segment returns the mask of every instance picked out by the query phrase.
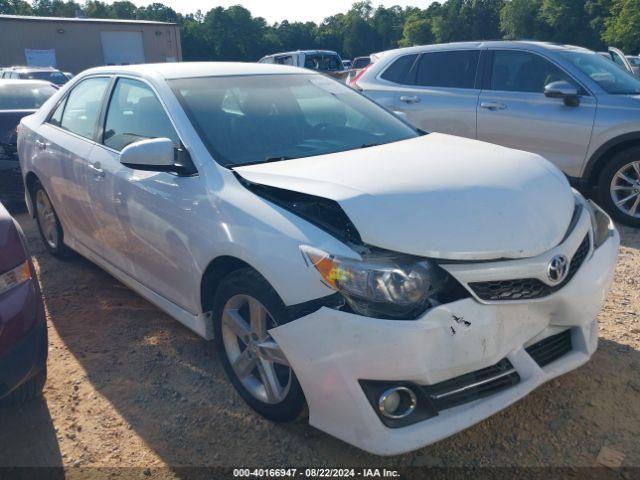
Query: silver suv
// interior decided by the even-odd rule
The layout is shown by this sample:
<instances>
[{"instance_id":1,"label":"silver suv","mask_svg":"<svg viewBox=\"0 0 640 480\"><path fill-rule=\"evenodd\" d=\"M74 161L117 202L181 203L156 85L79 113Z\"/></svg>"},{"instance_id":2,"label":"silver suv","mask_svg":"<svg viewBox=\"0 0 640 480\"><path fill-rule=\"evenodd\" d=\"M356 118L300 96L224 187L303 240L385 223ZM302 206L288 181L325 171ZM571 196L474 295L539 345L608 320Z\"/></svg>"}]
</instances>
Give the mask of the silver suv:
<instances>
[{"instance_id":1,"label":"silver suv","mask_svg":"<svg viewBox=\"0 0 640 480\"><path fill-rule=\"evenodd\" d=\"M351 84L382 105L400 114L420 129L468 137L540 154L561 168L574 185L595 194L604 208L618 221L640 228L640 80L594 52L578 47L536 42L492 41L419 46L389 51L375 56L376 60Z\"/></svg>"}]
</instances>

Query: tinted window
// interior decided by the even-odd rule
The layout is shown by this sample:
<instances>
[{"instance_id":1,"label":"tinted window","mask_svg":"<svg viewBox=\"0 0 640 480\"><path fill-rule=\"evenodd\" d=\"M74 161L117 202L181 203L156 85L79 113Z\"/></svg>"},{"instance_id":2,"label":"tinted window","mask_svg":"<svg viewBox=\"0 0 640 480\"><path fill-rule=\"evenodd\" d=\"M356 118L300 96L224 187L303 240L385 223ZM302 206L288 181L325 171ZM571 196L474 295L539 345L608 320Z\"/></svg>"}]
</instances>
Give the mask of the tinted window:
<instances>
[{"instance_id":1,"label":"tinted window","mask_svg":"<svg viewBox=\"0 0 640 480\"><path fill-rule=\"evenodd\" d=\"M48 85L34 85L29 82L24 85L11 84L7 85L0 85L0 110L37 110L56 90L52 87Z\"/></svg>"},{"instance_id":2,"label":"tinted window","mask_svg":"<svg viewBox=\"0 0 640 480\"><path fill-rule=\"evenodd\" d=\"M320 53L316 54L305 54L305 63L304 67L310 69L322 71L329 71L342 70L343 68L341 59L337 54L325 53Z\"/></svg>"},{"instance_id":3,"label":"tinted window","mask_svg":"<svg viewBox=\"0 0 640 480\"><path fill-rule=\"evenodd\" d=\"M294 65L293 57L291 56L281 56L279 57L275 57L275 63L285 65Z\"/></svg>"},{"instance_id":4,"label":"tinted window","mask_svg":"<svg viewBox=\"0 0 640 480\"><path fill-rule=\"evenodd\" d=\"M49 72L51 71L37 71L33 72L30 72L23 74L23 78L43 80L51 82L56 84L61 85L67 82L68 78L61 72L57 71Z\"/></svg>"},{"instance_id":5,"label":"tinted window","mask_svg":"<svg viewBox=\"0 0 640 480\"><path fill-rule=\"evenodd\" d=\"M74 88L67 99L66 103L60 124L61 127L86 138L92 138L94 133L104 95L111 79L104 77L84 80Z\"/></svg>"},{"instance_id":6,"label":"tinted window","mask_svg":"<svg viewBox=\"0 0 640 480\"><path fill-rule=\"evenodd\" d=\"M490 90L526 92L533 93L543 93L546 85L552 82L563 80L575 85L575 82L562 71L547 60L534 53L514 51L494 51Z\"/></svg>"},{"instance_id":7,"label":"tinted window","mask_svg":"<svg viewBox=\"0 0 640 480\"><path fill-rule=\"evenodd\" d=\"M390 113L343 84L316 74L257 75L236 77L216 77L169 80L170 85L183 106L192 123L216 160L226 166L263 162L268 160L301 158L357 149L370 145L388 143L415 137L418 133Z\"/></svg>"},{"instance_id":8,"label":"tinted window","mask_svg":"<svg viewBox=\"0 0 640 480\"><path fill-rule=\"evenodd\" d=\"M354 62L353 63L352 68L356 69L360 69L365 67L371 63L370 57L359 57L361 58L356 58Z\"/></svg>"},{"instance_id":9,"label":"tinted window","mask_svg":"<svg viewBox=\"0 0 640 480\"><path fill-rule=\"evenodd\" d=\"M405 55L395 60L384 72L381 76L382 79L400 84L407 83L408 74L418 54L413 55Z\"/></svg>"},{"instance_id":10,"label":"tinted window","mask_svg":"<svg viewBox=\"0 0 640 480\"><path fill-rule=\"evenodd\" d=\"M477 68L479 57L479 51L450 51L446 52L432 52L423 54L420 59L417 70L416 84L421 86L455 88L474 88Z\"/></svg>"},{"instance_id":11,"label":"tinted window","mask_svg":"<svg viewBox=\"0 0 640 480\"><path fill-rule=\"evenodd\" d=\"M129 144L143 139L158 138L162 137L171 139L177 147L180 143L177 135L163 107L150 87L139 81L121 78L117 82L110 100L106 118L103 142L106 146L119 151Z\"/></svg>"}]
</instances>

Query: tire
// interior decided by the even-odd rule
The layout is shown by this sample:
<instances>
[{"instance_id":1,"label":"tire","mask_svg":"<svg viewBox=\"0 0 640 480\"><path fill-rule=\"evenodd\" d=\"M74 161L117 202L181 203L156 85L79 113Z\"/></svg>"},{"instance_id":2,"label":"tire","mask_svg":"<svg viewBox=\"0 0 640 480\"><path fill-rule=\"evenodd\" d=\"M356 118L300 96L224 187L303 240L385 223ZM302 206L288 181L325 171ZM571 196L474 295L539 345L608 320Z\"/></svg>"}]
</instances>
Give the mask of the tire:
<instances>
[{"instance_id":1,"label":"tire","mask_svg":"<svg viewBox=\"0 0 640 480\"><path fill-rule=\"evenodd\" d=\"M635 170L634 165L640 170L640 147L632 147L613 156L600 173L597 184L599 203L615 221L633 227L640 228L640 171ZM619 202L630 196L630 199L619 207L614 200L614 195ZM634 181L634 184L617 175L622 172L627 179ZM636 209L634 217L631 215L634 205ZM611 191L614 186L620 189L616 191Z\"/></svg>"},{"instance_id":2,"label":"tire","mask_svg":"<svg viewBox=\"0 0 640 480\"><path fill-rule=\"evenodd\" d=\"M268 282L252 268L244 268L233 272L223 279L215 294L213 310L215 341L220 359L229 379L239 394L251 408L269 420L277 422L290 422L299 418L305 407L305 397L292 369L276 361L270 362L264 359L262 345L278 346L265 331L269 328L286 323L287 317L283 302ZM241 341L237 328L231 329L229 312L233 310L244 320L250 318L256 304L255 299L266 311L264 315L266 328L260 329L251 329L249 320L243 325L250 330L243 330L245 339ZM231 362L236 357L235 365L240 364L239 357L248 358L245 370L252 372L240 377ZM266 384L273 385L274 381L265 383L265 377L275 379L276 387L266 388ZM256 315L256 319L262 315Z\"/></svg>"},{"instance_id":3,"label":"tire","mask_svg":"<svg viewBox=\"0 0 640 480\"><path fill-rule=\"evenodd\" d=\"M0 405L4 406L17 405L21 405L41 396L47 377L47 370L45 365L42 371L20 386L0 402Z\"/></svg>"},{"instance_id":4,"label":"tire","mask_svg":"<svg viewBox=\"0 0 640 480\"><path fill-rule=\"evenodd\" d=\"M61 224L49 197L41 183L37 182L32 189L34 212L40 235L45 247L52 256L61 259L69 258L71 251L64 243L64 232Z\"/></svg>"}]
</instances>

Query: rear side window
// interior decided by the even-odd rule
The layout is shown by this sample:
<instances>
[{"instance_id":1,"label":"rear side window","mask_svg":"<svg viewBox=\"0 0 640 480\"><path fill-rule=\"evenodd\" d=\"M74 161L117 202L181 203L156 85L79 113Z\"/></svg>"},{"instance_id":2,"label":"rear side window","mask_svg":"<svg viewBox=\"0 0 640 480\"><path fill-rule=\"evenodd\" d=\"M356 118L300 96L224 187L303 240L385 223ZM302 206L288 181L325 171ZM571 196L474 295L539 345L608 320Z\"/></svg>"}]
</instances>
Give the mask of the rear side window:
<instances>
[{"instance_id":1,"label":"rear side window","mask_svg":"<svg viewBox=\"0 0 640 480\"><path fill-rule=\"evenodd\" d=\"M490 90L523 92L530 93L543 93L546 85L552 82L563 80L575 85L574 81L561 70L545 59L536 54L520 51L494 51Z\"/></svg>"},{"instance_id":2,"label":"rear side window","mask_svg":"<svg viewBox=\"0 0 640 480\"><path fill-rule=\"evenodd\" d=\"M435 87L472 89L475 85L475 81L480 52L476 50L470 51L459 51L431 52L422 54L418 64L416 78L416 84L420 86Z\"/></svg>"},{"instance_id":3,"label":"rear side window","mask_svg":"<svg viewBox=\"0 0 640 480\"><path fill-rule=\"evenodd\" d=\"M180 144L178 136L162 105L151 88L143 82L124 78L120 78L117 82L110 100L105 125L103 141L104 145L119 151L128 145L137 141L154 138L170 138L177 148Z\"/></svg>"},{"instance_id":4,"label":"rear side window","mask_svg":"<svg viewBox=\"0 0 640 480\"><path fill-rule=\"evenodd\" d=\"M398 58L385 70L381 76L382 79L399 84L411 83L407 81L410 70L415 61L417 54L412 55L406 55Z\"/></svg>"},{"instance_id":5,"label":"rear side window","mask_svg":"<svg viewBox=\"0 0 640 480\"><path fill-rule=\"evenodd\" d=\"M72 90L67 99L66 104L60 122L60 126L69 131L89 139L93 138L102 103L105 93L110 81L108 77L101 77L99 78L92 78L82 81Z\"/></svg>"}]
</instances>

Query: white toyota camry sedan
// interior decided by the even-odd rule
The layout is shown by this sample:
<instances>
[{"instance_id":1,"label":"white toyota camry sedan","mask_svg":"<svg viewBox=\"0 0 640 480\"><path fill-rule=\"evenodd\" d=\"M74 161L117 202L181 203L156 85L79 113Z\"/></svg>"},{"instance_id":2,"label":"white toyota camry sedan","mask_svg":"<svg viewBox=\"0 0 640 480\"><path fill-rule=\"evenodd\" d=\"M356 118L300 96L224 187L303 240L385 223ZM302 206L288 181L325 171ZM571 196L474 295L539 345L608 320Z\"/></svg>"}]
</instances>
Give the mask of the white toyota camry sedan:
<instances>
[{"instance_id":1,"label":"white toyota camry sedan","mask_svg":"<svg viewBox=\"0 0 640 480\"><path fill-rule=\"evenodd\" d=\"M18 145L30 211L36 218L47 250L62 258L72 250L88 258L205 339L214 339L228 377L243 399L260 414L277 422L297 419L307 404L310 424L369 452L386 455L409 451L451 435L510 405L544 382L584 364L597 349L597 316L611 283L620 237L606 213L571 189L562 172L537 155L467 139L419 131L346 86L311 71L277 65L217 63L184 63L96 68L76 76L33 115L21 120ZM557 395L581 395L577 392L558 391Z\"/></svg>"}]
</instances>

